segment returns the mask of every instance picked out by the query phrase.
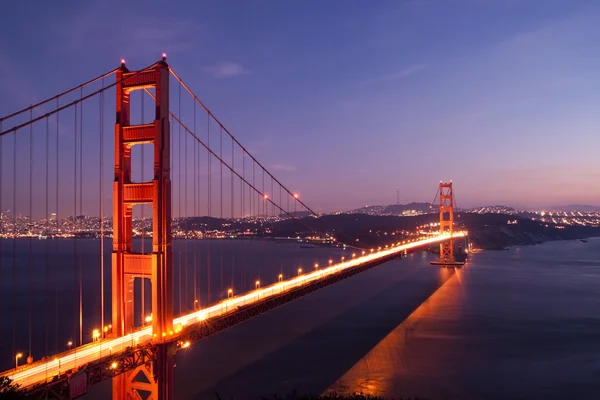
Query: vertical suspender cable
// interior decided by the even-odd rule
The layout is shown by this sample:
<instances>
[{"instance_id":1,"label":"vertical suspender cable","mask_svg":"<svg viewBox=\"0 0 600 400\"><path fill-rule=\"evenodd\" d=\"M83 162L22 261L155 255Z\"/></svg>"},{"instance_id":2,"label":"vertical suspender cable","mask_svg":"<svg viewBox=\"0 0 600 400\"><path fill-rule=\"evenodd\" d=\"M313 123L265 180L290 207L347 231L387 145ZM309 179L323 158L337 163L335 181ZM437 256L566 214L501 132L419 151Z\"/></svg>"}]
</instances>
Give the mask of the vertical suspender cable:
<instances>
[{"instance_id":1,"label":"vertical suspender cable","mask_svg":"<svg viewBox=\"0 0 600 400\"><path fill-rule=\"evenodd\" d=\"M212 218L211 209L212 196L211 189L212 172L211 153L208 151L208 194L207 192L208 199L207 203L208 207L207 222L207 233L208 231L207 240L207 285L208 283L207 292L208 300L207 305L210 304L211 298L211 271L212 267L211 262L211 242L210 238L211 218ZM210 150L210 117L207 112L207 145Z\"/></svg>"},{"instance_id":2,"label":"vertical suspender cable","mask_svg":"<svg viewBox=\"0 0 600 400\"><path fill-rule=\"evenodd\" d=\"M242 212L241 211L242 230L246 221L245 196L245 189L244 185L245 177L245 154L242 150L242 178L244 178L240 180L241 204L241 208ZM242 244L241 242L242 250L242 268L240 268L240 288L244 288L244 278L245 260L246 262L245 255L245 243L244 236L242 236Z\"/></svg>"},{"instance_id":3,"label":"vertical suspender cable","mask_svg":"<svg viewBox=\"0 0 600 400\"><path fill-rule=\"evenodd\" d=\"M181 202L181 191L182 187L181 182L181 160L182 162L181 153L181 123L179 122L178 125L178 172L177 176L178 180L178 215L179 225L182 221L181 215L182 217L181 209L182 211ZM182 313L182 266L181 245L178 245L178 276L179 288L178 292L179 304L179 315L183 314ZM178 107L179 121L181 120L181 85L179 85L178 98Z\"/></svg>"},{"instance_id":4,"label":"vertical suspender cable","mask_svg":"<svg viewBox=\"0 0 600 400\"><path fill-rule=\"evenodd\" d=\"M198 309L199 303L197 293L197 247L197 239L196 235L197 229L196 225L194 223L194 234L193 249L194 253L193 258L193 292L194 310ZM194 221L198 221L197 205L197 181L199 177L197 173L197 161L198 145L197 141L194 141L194 172L193 176L194 188L194 204L193 209ZM193 105L193 128L194 136L196 136L196 103L194 100Z\"/></svg>"},{"instance_id":5,"label":"vertical suspender cable","mask_svg":"<svg viewBox=\"0 0 600 400\"><path fill-rule=\"evenodd\" d=\"M29 230L28 234L29 238L29 248L27 273L29 281L29 290L32 291L32 273L31 269L32 263L32 240L33 216L32 214L33 208L32 204L33 200L32 192L33 188L32 180L33 180L33 125L31 122L29 128L29 196ZM32 295L28 296L29 342L29 356L32 357ZM30 109L30 122L33 118L32 113L33 109Z\"/></svg>"},{"instance_id":6,"label":"vertical suspender cable","mask_svg":"<svg viewBox=\"0 0 600 400\"><path fill-rule=\"evenodd\" d=\"M99 195L100 199L99 203L100 223L100 275L101 319L101 332L104 332L105 319L104 310L104 221L103 217L104 211L103 206L104 202L103 191L103 173L104 143L104 129L103 125L104 119L104 92L102 91L99 98L100 103L99 112L99 136L100 140L99 147ZM102 78L102 88L104 88L104 78Z\"/></svg>"},{"instance_id":7,"label":"vertical suspender cable","mask_svg":"<svg viewBox=\"0 0 600 400\"><path fill-rule=\"evenodd\" d=\"M60 112L57 112L56 119L56 147L55 151L56 157L56 186L55 201L56 213L55 220L56 224L55 231L55 235L58 235L59 229L59 154L59 120ZM59 274L55 274L55 326L56 330L55 335L56 346L55 353L59 353L59 282ZM58 241L55 241L55 255L58 259ZM57 103L56 107L59 108L59 98L57 98L56 103Z\"/></svg>"},{"instance_id":8,"label":"vertical suspender cable","mask_svg":"<svg viewBox=\"0 0 600 400\"><path fill-rule=\"evenodd\" d=\"M232 153L231 160L232 158L231 181L231 214L230 216L232 224L231 225L233 229L234 217L234 171L235 167L234 152L234 143L232 139L231 145L232 143L231 149ZM232 248L231 252L232 256L231 282L231 287L234 288L235 263L235 253Z\"/></svg>"},{"instance_id":9,"label":"vertical suspender cable","mask_svg":"<svg viewBox=\"0 0 600 400\"><path fill-rule=\"evenodd\" d=\"M77 140L78 114L77 110L78 110L77 104L75 104L74 109L74 178L73 183L74 187L73 198L74 203L74 207L73 224L75 232L77 233L78 224L77 213L77 166L78 168L77 159L77 154L78 144ZM77 267L77 236L75 235L73 242L73 261L74 273L73 292L77 294L77 276L78 272ZM75 316L76 316L75 321L78 320L77 316L78 312L76 307ZM75 324L76 328L73 330L77 333L77 321ZM81 340L77 344L82 345Z\"/></svg>"},{"instance_id":10,"label":"vertical suspender cable","mask_svg":"<svg viewBox=\"0 0 600 400\"><path fill-rule=\"evenodd\" d=\"M80 138L79 145L79 215L83 215L82 204L83 206L82 197L83 173L83 165L82 161L83 157L83 102L81 102L79 110L80 112L79 122L80 126L79 129ZM79 342L82 343L83 333L83 304L82 265L81 252L78 256L79 270L78 268L79 286ZM83 98L83 85L80 90L80 99Z\"/></svg>"},{"instance_id":11,"label":"vertical suspender cable","mask_svg":"<svg viewBox=\"0 0 600 400\"><path fill-rule=\"evenodd\" d=\"M220 221L219 226L221 232L223 229L223 161L220 164ZM220 247L220 289L223 293L223 238L219 239ZM223 157L222 151L223 149L223 139L222 128L220 128L220 155L219 155L222 161Z\"/></svg>"},{"instance_id":12,"label":"vertical suspender cable","mask_svg":"<svg viewBox=\"0 0 600 400\"><path fill-rule=\"evenodd\" d=\"M48 305L50 304L49 291L49 241L45 240L45 285L44 304L45 302L44 310L45 310L44 314L45 324L44 322L45 346L44 354L46 357L49 353L49 347L48 338L49 334L48 319L49 309ZM49 116L46 120L45 149L45 206L45 230L44 235L48 235L50 230L49 223Z\"/></svg>"},{"instance_id":13,"label":"vertical suspender cable","mask_svg":"<svg viewBox=\"0 0 600 400\"><path fill-rule=\"evenodd\" d=\"M143 275L140 277L141 289L141 304L140 313L141 325L144 325L145 321L145 278ZM144 254L145 252L145 205L141 205L141 253ZM145 147L143 144L141 147L141 174L140 181L145 183L144 165ZM140 90L141 102L141 124L145 124L144 111L144 104L145 92Z\"/></svg>"},{"instance_id":14,"label":"vertical suspender cable","mask_svg":"<svg viewBox=\"0 0 600 400\"><path fill-rule=\"evenodd\" d=\"M3 137L0 137L0 226L1 230L0 231L3 235L0 239L0 282L2 282L2 258L3 250L2 252L3 242L3 238L7 236L4 235L7 233L5 228L6 224L3 213L3 192L4 194L3 185ZM0 121L0 131L2 131L2 121ZM0 301L3 301L2 297L0 295Z\"/></svg>"},{"instance_id":15,"label":"vertical suspender cable","mask_svg":"<svg viewBox=\"0 0 600 400\"><path fill-rule=\"evenodd\" d=\"M13 230L12 251L13 255L12 262L12 286L14 292L16 289L16 255L17 219L16 200L17 180L16 176L17 144L17 137L18 131L14 131L13 136L14 151L13 154L13 192ZM12 300L12 311L13 333L13 354L16 354L16 295L13 293Z\"/></svg>"},{"instance_id":16,"label":"vertical suspender cable","mask_svg":"<svg viewBox=\"0 0 600 400\"><path fill-rule=\"evenodd\" d=\"M184 185L185 197L184 201L185 215L185 232L186 234L184 239L185 241L184 254L185 252L185 284L184 286L185 290L184 294L185 304L189 304L189 296L188 292L189 282L188 278L189 262L188 252L189 233L188 194L188 139L189 133L185 132L185 146L184 165L184 179L185 181ZM179 110L179 118L181 122L181 110Z\"/></svg>"}]
</instances>

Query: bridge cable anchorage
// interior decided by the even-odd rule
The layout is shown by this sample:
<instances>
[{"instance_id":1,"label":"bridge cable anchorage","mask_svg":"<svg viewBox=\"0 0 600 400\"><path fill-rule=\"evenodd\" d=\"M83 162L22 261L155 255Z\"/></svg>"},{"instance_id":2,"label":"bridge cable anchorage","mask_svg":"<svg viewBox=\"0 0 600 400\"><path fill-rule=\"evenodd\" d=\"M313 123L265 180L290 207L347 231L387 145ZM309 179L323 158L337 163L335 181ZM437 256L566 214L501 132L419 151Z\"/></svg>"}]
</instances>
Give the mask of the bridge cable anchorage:
<instances>
[{"instance_id":1,"label":"bridge cable anchorage","mask_svg":"<svg viewBox=\"0 0 600 400\"><path fill-rule=\"evenodd\" d=\"M154 63L154 64L133 73L129 76L84 96L83 98L77 99L69 103L59 107L51 111L37 117L30 121L19 124L0 132L0 136L3 136L12 132L15 132L31 124L58 113L95 96L102 92L112 88L123 82L126 79L131 79L145 70L152 68L159 63ZM54 97L58 101L60 97ZM9 119L6 116L4 120ZM43 102L47 104L47 101ZM28 107L25 111L29 109ZM16 114L22 113L20 112Z\"/></svg>"}]
</instances>

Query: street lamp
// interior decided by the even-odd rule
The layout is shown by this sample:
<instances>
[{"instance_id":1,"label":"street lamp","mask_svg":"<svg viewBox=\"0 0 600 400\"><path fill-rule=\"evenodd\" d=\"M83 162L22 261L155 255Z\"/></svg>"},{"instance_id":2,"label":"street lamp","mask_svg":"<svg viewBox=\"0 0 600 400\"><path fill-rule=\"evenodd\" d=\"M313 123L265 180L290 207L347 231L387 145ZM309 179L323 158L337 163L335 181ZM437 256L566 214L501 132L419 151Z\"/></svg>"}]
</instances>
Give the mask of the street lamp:
<instances>
[{"instance_id":1,"label":"street lamp","mask_svg":"<svg viewBox=\"0 0 600 400\"><path fill-rule=\"evenodd\" d=\"M100 336L100 333L98 329L94 329L92 333L92 337L93 341L95 341L99 340Z\"/></svg>"},{"instance_id":2,"label":"street lamp","mask_svg":"<svg viewBox=\"0 0 600 400\"><path fill-rule=\"evenodd\" d=\"M318 269L319 265L318 263L315 263L314 267L316 268L314 269Z\"/></svg>"},{"instance_id":3,"label":"street lamp","mask_svg":"<svg viewBox=\"0 0 600 400\"><path fill-rule=\"evenodd\" d=\"M73 344L73 343L72 341L68 341L67 344L69 350L70 350Z\"/></svg>"},{"instance_id":4,"label":"street lamp","mask_svg":"<svg viewBox=\"0 0 600 400\"><path fill-rule=\"evenodd\" d=\"M282 282L283 276L284 275L280 274L278 276L278 281L281 282Z\"/></svg>"},{"instance_id":5,"label":"street lamp","mask_svg":"<svg viewBox=\"0 0 600 400\"><path fill-rule=\"evenodd\" d=\"M17 353L15 356L15 369L18 369L18 362L19 358L20 358L24 355L21 353Z\"/></svg>"},{"instance_id":6,"label":"street lamp","mask_svg":"<svg viewBox=\"0 0 600 400\"><path fill-rule=\"evenodd\" d=\"M298 276L300 276L302 272L302 268L298 268Z\"/></svg>"},{"instance_id":7,"label":"street lamp","mask_svg":"<svg viewBox=\"0 0 600 400\"><path fill-rule=\"evenodd\" d=\"M260 281L258 280L256 280L255 284L255 288L258 289L260 288Z\"/></svg>"},{"instance_id":8,"label":"street lamp","mask_svg":"<svg viewBox=\"0 0 600 400\"><path fill-rule=\"evenodd\" d=\"M228 292L228 298L231 297L233 297L233 289L229 288L227 294Z\"/></svg>"}]
</instances>

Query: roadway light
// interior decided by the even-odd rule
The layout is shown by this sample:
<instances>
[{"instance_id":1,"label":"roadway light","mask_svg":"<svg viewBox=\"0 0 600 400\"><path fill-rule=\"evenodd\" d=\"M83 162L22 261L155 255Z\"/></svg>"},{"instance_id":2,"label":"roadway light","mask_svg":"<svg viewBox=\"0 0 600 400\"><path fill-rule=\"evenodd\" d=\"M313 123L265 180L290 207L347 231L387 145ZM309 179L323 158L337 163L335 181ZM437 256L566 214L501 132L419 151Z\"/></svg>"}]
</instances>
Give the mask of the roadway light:
<instances>
[{"instance_id":1,"label":"roadway light","mask_svg":"<svg viewBox=\"0 0 600 400\"><path fill-rule=\"evenodd\" d=\"M318 269L319 265L318 263L315 263L314 268L317 269Z\"/></svg>"},{"instance_id":2,"label":"roadway light","mask_svg":"<svg viewBox=\"0 0 600 400\"><path fill-rule=\"evenodd\" d=\"M298 268L298 275L301 275L302 271L302 268Z\"/></svg>"},{"instance_id":3,"label":"roadway light","mask_svg":"<svg viewBox=\"0 0 600 400\"><path fill-rule=\"evenodd\" d=\"M145 317L145 321L146 323L150 323L152 320L152 314L149 314L149 315Z\"/></svg>"},{"instance_id":4,"label":"roadway light","mask_svg":"<svg viewBox=\"0 0 600 400\"><path fill-rule=\"evenodd\" d=\"M260 288L260 281L258 280L256 280L255 284L255 288L258 289Z\"/></svg>"},{"instance_id":5,"label":"roadway light","mask_svg":"<svg viewBox=\"0 0 600 400\"><path fill-rule=\"evenodd\" d=\"M281 274L279 274L278 278L279 282L281 282L283 278L283 275Z\"/></svg>"},{"instance_id":6,"label":"roadway light","mask_svg":"<svg viewBox=\"0 0 600 400\"><path fill-rule=\"evenodd\" d=\"M93 329L92 336L93 341L95 341L99 340L100 336L100 333L98 329Z\"/></svg>"},{"instance_id":7,"label":"roadway light","mask_svg":"<svg viewBox=\"0 0 600 400\"><path fill-rule=\"evenodd\" d=\"M111 365L111 369L116 369L118 365L117 362L113 362Z\"/></svg>"},{"instance_id":8,"label":"roadway light","mask_svg":"<svg viewBox=\"0 0 600 400\"><path fill-rule=\"evenodd\" d=\"M330 259L329 261L329 265L331 265L333 261Z\"/></svg>"},{"instance_id":9,"label":"roadway light","mask_svg":"<svg viewBox=\"0 0 600 400\"><path fill-rule=\"evenodd\" d=\"M188 341L187 341L183 343L181 347L184 348L188 348L190 346L190 342Z\"/></svg>"},{"instance_id":10,"label":"roadway light","mask_svg":"<svg viewBox=\"0 0 600 400\"><path fill-rule=\"evenodd\" d=\"M73 342L71 341L69 341L68 340L67 345L69 349L70 350L73 344Z\"/></svg>"},{"instance_id":11,"label":"roadway light","mask_svg":"<svg viewBox=\"0 0 600 400\"><path fill-rule=\"evenodd\" d=\"M20 358L24 355L21 353L17 353L15 356L15 369L18 369L18 362L19 358Z\"/></svg>"},{"instance_id":12,"label":"roadway light","mask_svg":"<svg viewBox=\"0 0 600 400\"><path fill-rule=\"evenodd\" d=\"M365 255L366 251L363 250L362 253L363 257Z\"/></svg>"},{"instance_id":13,"label":"roadway light","mask_svg":"<svg viewBox=\"0 0 600 400\"><path fill-rule=\"evenodd\" d=\"M227 294L228 292L228 298L231 297L233 297L233 289L229 288Z\"/></svg>"},{"instance_id":14,"label":"roadway light","mask_svg":"<svg viewBox=\"0 0 600 400\"><path fill-rule=\"evenodd\" d=\"M356 254L354 253L352 253L352 258L355 258Z\"/></svg>"}]
</instances>

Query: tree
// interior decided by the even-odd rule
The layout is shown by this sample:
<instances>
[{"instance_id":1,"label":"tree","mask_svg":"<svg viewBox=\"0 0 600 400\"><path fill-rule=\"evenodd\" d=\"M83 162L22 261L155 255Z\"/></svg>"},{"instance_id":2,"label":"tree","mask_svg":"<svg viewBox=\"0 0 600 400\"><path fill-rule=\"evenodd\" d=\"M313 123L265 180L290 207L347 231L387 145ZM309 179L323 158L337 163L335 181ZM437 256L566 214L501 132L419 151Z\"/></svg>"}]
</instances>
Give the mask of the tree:
<instances>
[{"instance_id":1,"label":"tree","mask_svg":"<svg viewBox=\"0 0 600 400\"><path fill-rule=\"evenodd\" d=\"M20 385L12 382L12 380L5 376L1 376L0 379L0 400L17 400L26 398L24 394L19 390Z\"/></svg>"}]
</instances>

